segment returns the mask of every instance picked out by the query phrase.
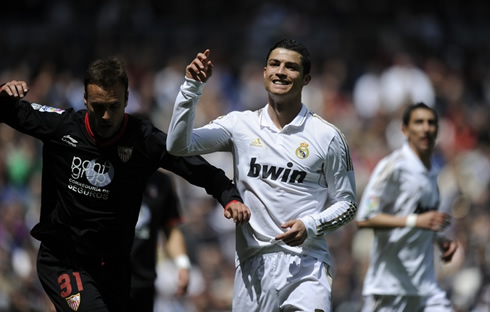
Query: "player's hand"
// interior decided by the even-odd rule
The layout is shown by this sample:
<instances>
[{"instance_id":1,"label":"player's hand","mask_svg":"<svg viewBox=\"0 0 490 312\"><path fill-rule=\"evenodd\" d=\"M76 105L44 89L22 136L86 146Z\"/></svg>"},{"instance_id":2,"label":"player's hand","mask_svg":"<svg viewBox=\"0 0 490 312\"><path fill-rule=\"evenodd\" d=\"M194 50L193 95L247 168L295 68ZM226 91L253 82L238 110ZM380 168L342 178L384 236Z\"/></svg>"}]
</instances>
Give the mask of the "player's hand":
<instances>
[{"instance_id":1,"label":"player's hand","mask_svg":"<svg viewBox=\"0 0 490 312\"><path fill-rule=\"evenodd\" d=\"M0 96L5 97L20 98L18 99L22 98L28 93L29 89L26 82L24 81L18 81L15 80L8 82L1 87L0 90Z\"/></svg>"},{"instance_id":2,"label":"player's hand","mask_svg":"<svg viewBox=\"0 0 490 312\"><path fill-rule=\"evenodd\" d=\"M417 216L416 227L433 230L434 231L442 231L451 224L451 216L446 213L435 211L428 211Z\"/></svg>"},{"instance_id":3,"label":"player's hand","mask_svg":"<svg viewBox=\"0 0 490 312\"><path fill-rule=\"evenodd\" d=\"M282 240L286 244L290 246L298 246L302 244L306 240L307 236L307 231L304 223L301 220L297 219L288 221L281 225L282 228L289 228L286 232L279 235L275 237L275 240Z\"/></svg>"},{"instance_id":4,"label":"player's hand","mask_svg":"<svg viewBox=\"0 0 490 312\"><path fill-rule=\"evenodd\" d=\"M188 287L190 279L190 271L191 270L182 268L178 270L178 280L177 289L175 295L179 297L184 296L187 292Z\"/></svg>"},{"instance_id":5,"label":"player's hand","mask_svg":"<svg viewBox=\"0 0 490 312\"><path fill-rule=\"evenodd\" d=\"M250 219L251 215L251 211L250 210L247 206L242 203L238 201L234 201L230 203L225 207L224 215L226 219L233 219L234 222L238 224L243 224L247 223Z\"/></svg>"},{"instance_id":6,"label":"player's hand","mask_svg":"<svg viewBox=\"0 0 490 312\"><path fill-rule=\"evenodd\" d=\"M196 57L186 68L186 77L198 81L202 82L206 82L212 75L212 71L214 66L208 58L211 50L207 49L202 53L198 53Z\"/></svg>"},{"instance_id":7,"label":"player's hand","mask_svg":"<svg viewBox=\"0 0 490 312\"><path fill-rule=\"evenodd\" d=\"M440 238L438 241L439 249L442 251L441 258L444 262L450 262L458 247L458 245L456 241L445 238Z\"/></svg>"}]
</instances>

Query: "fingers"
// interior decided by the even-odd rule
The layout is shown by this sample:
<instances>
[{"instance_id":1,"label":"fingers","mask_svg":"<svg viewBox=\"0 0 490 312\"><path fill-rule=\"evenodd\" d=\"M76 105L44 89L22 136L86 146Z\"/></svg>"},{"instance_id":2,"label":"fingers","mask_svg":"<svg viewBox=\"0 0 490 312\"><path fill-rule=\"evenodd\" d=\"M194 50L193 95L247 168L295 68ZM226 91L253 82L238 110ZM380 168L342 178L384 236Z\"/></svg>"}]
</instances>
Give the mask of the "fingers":
<instances>
[{"instance_id":1,"label":"fingers","mask_svg":"<svg viewBox=\"0 0 490 312\"><path fill-rule=\"evenodd\" d=\"M456 251L458 247L458 245L456 242L452 241L453 242L449 242L445 243L448 245L443 249L443 252L441 256L442 261L446 262L450 262Z\"/></svg>"},{"instance_id":2,"label":"fingers","mask_svg":"<svg viewBox=\"0 0 490 312\"><path fill-rule=\"evenodd\" d=\"M306 229L303 222L299 220L290 220L281 225L282 228L289 228L287 231L275 237L275 240L282 240L286 244L290 246L299 246L304 242L307 237Z\"/></svg>"},{"instance_id":3,"label":"fingers","mask_svg":"<svg viewBox=\"0 0 490 312\"><path fill-rule=\"evenodd\" d=\"M25 81L18 81L14 80L7 83L0 89L1 93L6 94L11 97L18 98L22 98L27 94L29 90Z\"/></svg>"},{"instance_id":4,"label":"fingers","mask_svg":"<svg viewBox=\"0 0 490 312\"><path fill-rule=\"evenodd\" d=\"M276 241L281 240L287 245L290 246L299 246L304 242L305 238L305 237L298 232L287 232L280 235L275 238Z\"/></svg>"},{"instance_id":5,"label":"fingers","mask_svg":"<svg viewBox=\"0 0 490 312\"><path fill-rule=\"evenodd\" d=\"M418 219L420 219L420 226L422 228L424 228L439 232L445 230L451 223L451 216L446 213L435 211L429 211L418 215ZM417 221L418 226L419 226L419 222Z\"/></svg>"},{"instance_id":6,"label":"fingers","mask_svg":"<svg viewBox=\"0 0 490 312\"><path fill-rule=\"evenodd\" d=\"M208 58L211 50L207 49L202 53L198 53L196 57L186 68L186 77L202 82L206 82L211 76L214 65L212 63Z\"/></svg>"},{"instance_id":7,"label":"fingers","mask_svg":"<svg viewBox=\"0 0 490 312\"><path fill-rule=\"evenodd\" d=\"M181 296L185 295L187 292L188 287L190 278L189 274L189 269L180 269L178 273L178 283L176 292L176 296L180 297Z\"/></svg>"},{"instance_id":8,"label":"fingers","mask_svg":"<svg viewBox=\"0 0 490 312\"><path fill-rule=\"evenodd\" d=\"M436 223L437 223L437 231L442 231L448 227L451 223L451 217L450 215L445 213L442 213L438 215L439 217Z\"/></svg>"},{"instance_id":9,"label":"fingers","mask_svg":"<svg viewBox=\"0 0 490 312\"><path fill-rule=\"evenodd\" d=\"M227 219L233 219L234 222L238 224L244 224L248 222L250 220L251 216L251 212L249 208L247 206L240 202L235 202L230 204L225 208L224 215Z\"/></svg>"}]
</instances>

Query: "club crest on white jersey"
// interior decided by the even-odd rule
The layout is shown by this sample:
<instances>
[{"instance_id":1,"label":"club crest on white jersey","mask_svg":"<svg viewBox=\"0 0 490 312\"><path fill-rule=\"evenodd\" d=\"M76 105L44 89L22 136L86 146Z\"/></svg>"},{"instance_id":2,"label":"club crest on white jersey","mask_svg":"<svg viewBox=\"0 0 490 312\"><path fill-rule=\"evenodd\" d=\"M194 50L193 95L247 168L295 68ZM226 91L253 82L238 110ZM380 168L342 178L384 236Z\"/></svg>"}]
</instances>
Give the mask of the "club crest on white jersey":
<instances>
[{"instance_id":1,"label":"club crest on white jersey","mask_svg":"<svg viewBox=\"0 0 490 312\"><path fill-rule=\"evenodd\" d=\"M302 142L298 148L297 148L295 153L298 158L303 159L307 158L309 156L309 152L308 145L306 142Z\"/></svg>"}]
</instances>

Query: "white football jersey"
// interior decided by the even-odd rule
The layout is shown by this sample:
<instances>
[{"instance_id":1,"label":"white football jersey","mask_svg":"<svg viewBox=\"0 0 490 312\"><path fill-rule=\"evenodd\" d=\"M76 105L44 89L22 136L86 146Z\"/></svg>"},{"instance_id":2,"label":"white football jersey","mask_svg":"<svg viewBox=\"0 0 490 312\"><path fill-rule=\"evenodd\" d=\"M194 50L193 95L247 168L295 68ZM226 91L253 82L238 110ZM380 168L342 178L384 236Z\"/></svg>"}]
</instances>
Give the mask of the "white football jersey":
<instances>
[{"instance_id":1,"label":"white football jersey","mask_svg":"<svg viewBox=\"0 0 490 312\"><path fill-rule=\"evenodd\" d=\"M363 295L428 295L438 287L434 266L433 248L437 233L433 231L417 228L402 227L390 229L374 229L374 238L370 258L370 265L364 281ZM402 216L421 213L430 210L437 210L440 198L437 183L437 171L433 165L429 172L407 143L381 160L374 170L361 198L357 220L366 220L380 213Z\"/></svg>"},{"instance_id":2,"label":"white football jersey","mask_svg":"<svg viewBox=\"0 0 490 312\"><path fill-rule=\"evenodd\" d=\"M168 151L181 155L203 154L219 151L228 151L233 154L235 183L246 205L252 210L251 220L247 225L237 225L236 244L237 260L241 261L255 254L288 249L294 253L310 255L330 264L330 258L327 244L323 234L344 225L354 218L357 209L356 202L354 173L348 145L343 135L338 129L309 110L304 105L294 120L281 130L274 125L267 112L267 106L256 111L232 112L215 120L206 126L193 130L195 106L202 92L203 84L186 79L177 98L167 140ZM308 239L299 247L289 247L281 241L274 241L275 237L287 230L280 227L284 222L301 218L308 230Z\"/></svg>"}]
</instances>

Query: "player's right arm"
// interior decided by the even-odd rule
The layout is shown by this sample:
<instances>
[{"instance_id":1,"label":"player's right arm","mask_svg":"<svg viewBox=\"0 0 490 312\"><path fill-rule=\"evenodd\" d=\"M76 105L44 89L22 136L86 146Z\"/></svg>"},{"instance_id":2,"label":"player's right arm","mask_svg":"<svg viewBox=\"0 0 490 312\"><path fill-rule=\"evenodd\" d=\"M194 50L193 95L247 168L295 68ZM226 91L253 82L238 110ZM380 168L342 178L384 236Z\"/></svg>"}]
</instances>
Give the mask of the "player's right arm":
<instances>
[{"instance_id":1,"label":"player's right arm","mask_svg":"<svg viewBox=\"0 0 490 312\"><path fill-rule=\"evenodd\" d=\"M172 155L180 156L197 155L211 153L217 151L229 151L230 147L231 135L226 129L213 123L209 124L204 127L197 129L193 129L195 117L195 108L202 94L206 81L211 77L213 65L208 58L209 54L209 49L202 53L198 53L196 57L186 68L185 80L181 87L176 99L168 131L167 142L167 149Z\"/></svg>"}]
</instances>

